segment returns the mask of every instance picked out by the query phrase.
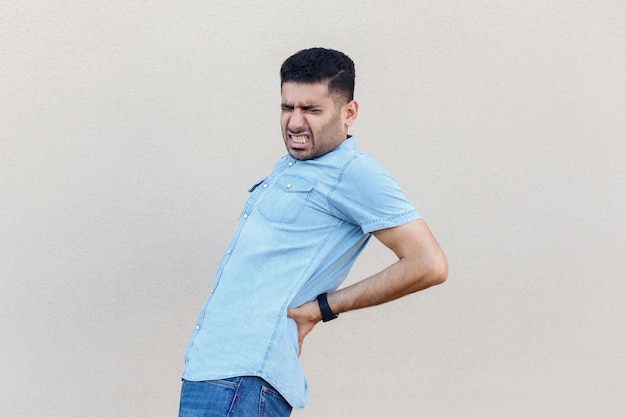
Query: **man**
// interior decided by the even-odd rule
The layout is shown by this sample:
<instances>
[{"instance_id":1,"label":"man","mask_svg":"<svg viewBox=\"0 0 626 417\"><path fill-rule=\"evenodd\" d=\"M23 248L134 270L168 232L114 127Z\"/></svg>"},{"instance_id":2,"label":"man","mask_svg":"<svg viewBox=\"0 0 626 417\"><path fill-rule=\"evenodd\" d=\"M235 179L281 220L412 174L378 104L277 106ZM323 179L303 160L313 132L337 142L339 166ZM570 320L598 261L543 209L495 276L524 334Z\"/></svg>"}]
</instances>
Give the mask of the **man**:
<instances>
[{"instance_id":1,"label":"man","mask_svg":"<svg viewBox=\"0 0 626 417\"><path fill-rule=\"evenodd\" d=\"M330 320L347 311L384 303L443 282L447 275L447 263L439 245L413 206L406 198L391 175L370 156L357 150L348 129L356 120L359 105L354 100L354 63L341 52L319 48L300 51L286 60L281 67L281 129L288 154L278 161L270 174L251 188L232 240L225 252L187 348L179 416L289 416L293 407L302 408L308 399L307 385L298 360L304 339L317 323ZM399 260L380 272L353 285L337 290L372 234L396 254Z\"/></svg>"}]
</instances>

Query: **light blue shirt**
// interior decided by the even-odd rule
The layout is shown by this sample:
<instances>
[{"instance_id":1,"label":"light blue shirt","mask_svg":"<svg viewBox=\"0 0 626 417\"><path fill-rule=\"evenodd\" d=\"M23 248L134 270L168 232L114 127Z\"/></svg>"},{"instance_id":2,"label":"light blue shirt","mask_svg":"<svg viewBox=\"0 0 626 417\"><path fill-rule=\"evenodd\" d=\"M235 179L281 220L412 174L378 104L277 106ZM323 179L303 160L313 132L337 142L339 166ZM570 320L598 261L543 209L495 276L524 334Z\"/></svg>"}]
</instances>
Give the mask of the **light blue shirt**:
<instances>
[{"instance_id":1,"label":"light blue shirt","mask_svg":"<svg viewBox=\"0 0 626 417\"><path fill-rule=\"evenodd\" d=\"M240 376L260 376L277 389L293 407L303 408L308 399L308 386L298 360L298 336L295 322L286 316L286 310L315 299L319 293L335 291L346 277L352 265L369 240L370 232L404 224L419 218L419 214L405 196L391 175L373 158L355 148L354 139L350 136L336 150L316 159L301 162L285 155L275 165L270 175L253 186L241 213L233 238L225 252L218 268L211 291L204 304L187 347L183 378L192 382Z\"/></svg>"}]
</instances>

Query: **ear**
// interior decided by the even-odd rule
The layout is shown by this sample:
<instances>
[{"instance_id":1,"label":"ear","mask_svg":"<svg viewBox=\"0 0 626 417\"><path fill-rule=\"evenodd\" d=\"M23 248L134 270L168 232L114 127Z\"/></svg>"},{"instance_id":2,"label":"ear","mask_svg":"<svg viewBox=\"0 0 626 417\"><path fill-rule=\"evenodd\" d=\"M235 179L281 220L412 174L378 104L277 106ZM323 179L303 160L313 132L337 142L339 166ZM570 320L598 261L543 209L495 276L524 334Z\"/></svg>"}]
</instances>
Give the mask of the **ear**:
<instances>
[{"instance_id":1,"label":"ear","mask_svg":"<svg viewBox=\"0 0 626 417\"><path fill-rule=\"evenodd\" d=\"M343 110L345 119L345 125L348 127L352 126L355 122L358 114L358 104L359 103L354 100L352 100L345 105Z\"/></svg>"}]
</instances>

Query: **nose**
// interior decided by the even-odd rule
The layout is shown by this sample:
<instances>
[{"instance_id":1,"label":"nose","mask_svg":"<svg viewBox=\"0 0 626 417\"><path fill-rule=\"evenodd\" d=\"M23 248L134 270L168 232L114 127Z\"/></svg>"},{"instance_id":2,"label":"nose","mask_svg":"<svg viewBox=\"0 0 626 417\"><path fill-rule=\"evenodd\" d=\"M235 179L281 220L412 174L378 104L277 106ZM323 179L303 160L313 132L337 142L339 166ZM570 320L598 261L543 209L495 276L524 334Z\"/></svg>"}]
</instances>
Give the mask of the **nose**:
<instances>
[{"instance_id":1,"label":"nose","mask_svg":"<svg viewBox=\"0 0 626 417\"><path fill-rule=\"evenodd\" d=\"M306 124L303 113L300 109L295 109L291 113L287 127L290 130L294 132L298 132L304 128Z\"/></svg>"}]
</instances>

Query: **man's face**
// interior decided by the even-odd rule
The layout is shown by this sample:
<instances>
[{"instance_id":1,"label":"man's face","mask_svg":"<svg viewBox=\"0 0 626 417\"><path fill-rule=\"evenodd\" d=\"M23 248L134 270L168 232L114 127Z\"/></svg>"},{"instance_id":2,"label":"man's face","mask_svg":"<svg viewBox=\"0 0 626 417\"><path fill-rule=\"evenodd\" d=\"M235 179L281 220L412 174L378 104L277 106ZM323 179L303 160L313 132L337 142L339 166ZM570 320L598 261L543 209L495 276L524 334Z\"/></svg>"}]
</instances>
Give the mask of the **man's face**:
<instances>
[{"instance_id":1,"label":"man's face","mask_svg":"<svg viewBox=\"0 0 626 417\"><path fill-rule=\"evenodd\" d=\"M357 104L353 101L342 104L340 97L335 97L328 94L327 83L306 84L290 82L282 84L281 93L282 102L281 125L283 138L288 152L294 159L303 160L314 159L334 150L347 136L348 127L352 124L356 116Z\"/></svg>"}]
</instances>

